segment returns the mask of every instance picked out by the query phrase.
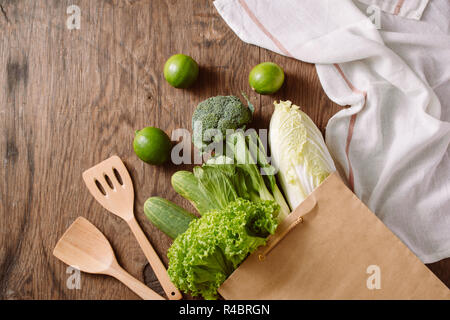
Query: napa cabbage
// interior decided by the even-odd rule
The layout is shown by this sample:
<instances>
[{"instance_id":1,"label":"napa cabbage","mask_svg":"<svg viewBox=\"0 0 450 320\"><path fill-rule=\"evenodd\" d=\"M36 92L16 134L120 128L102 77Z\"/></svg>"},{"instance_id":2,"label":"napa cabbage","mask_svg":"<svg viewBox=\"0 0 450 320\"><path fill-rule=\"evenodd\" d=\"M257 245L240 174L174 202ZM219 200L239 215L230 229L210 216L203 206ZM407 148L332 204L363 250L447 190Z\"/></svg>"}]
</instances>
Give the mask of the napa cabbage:
<instances>
[{"instance_id":1,"label":"napa cabbage","mask_svg":"<svg viewBox=\"0 0 450 320\"><path fill-rule=\"evenodd\" d=\"M290 206L293 210L318 186L321 184L330 173L336 170L333 160L330 154L320 131L314 123L298 106L294 105L289 101L280 101L279 103L275 102L275 109L270 121L269 136L269 142L271 153L272 163L278 170L278 175L282 189Z\"/></svg>"}]
</instances>

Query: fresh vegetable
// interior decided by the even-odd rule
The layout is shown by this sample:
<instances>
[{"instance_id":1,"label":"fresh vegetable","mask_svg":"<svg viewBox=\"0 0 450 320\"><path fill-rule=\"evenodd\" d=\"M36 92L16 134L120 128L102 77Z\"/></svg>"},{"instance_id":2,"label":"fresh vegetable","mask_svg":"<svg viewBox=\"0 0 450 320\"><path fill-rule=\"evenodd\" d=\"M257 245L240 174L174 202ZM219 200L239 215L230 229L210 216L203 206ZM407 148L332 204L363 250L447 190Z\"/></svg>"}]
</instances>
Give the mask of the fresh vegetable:
<instances>
[{"instance_id":1,"label":"fresh vegetable","mask_svg":"<svg viewBox=\"0 0 450 320\"><path fill-rule=\"evenodd\" d=\"M201 215L209 211L216 209L221 209L227 206L231 202L239 198L234 187L234 183L232 177L235 171L233 165L205 165L194 168L193 172L181 171L175 173L171 179L174 190L186 199L189 200Z\"/></svg>"},{"instance_id":2,"label":"fresh vegetable","mask_svg":"<svg viewBox=\"0 0 450 320\"><path fill-rule=\"evenodd\" d=\"M170 139L166 133L159 128L151 127L146 127L145 129L139 130L135 132L135 137L133 143L133 147L136 154L141 160L150 164L156 165L160 165L166 162L170 157L170 153L172 145Z\"/></svg>"},{"instance_id":3,"label":"fresh vegetable","mask_svg":"<svg viewBox=\"0 0 450 320\"><path fill-rule=\"evenodd\" d=\"M164 66L164 76L169 84L176 88L186 88L192 85L198 77L199 70L198 63L189 56L182 54L177 54L170 57L166 62Z\"/></svg>"},{"instance_id":4,"label":"fresh vegetable","mask_svg":"<svg viewBox=\"0 0 450 320\"><path fill-rule=\"evenodd\" d=\"M267 176L267 186L258 166L258 161L267 171L270 166L264 154L263 146L257 142L251 142L252 149L258 150L250 153L248 142L242 131L238 131L228 136L226 140L227 153L230 157L219 155L211 159L201 167L195 167L192 173L185 171L176 172L172 177L172 185L176 192L191 202L201 215L213 210L222 209L238 198L242 198L256 202L267 200L275 200L281 208L278 218L281 222L291 211L278 188L273 174ZM252 139L259 139L255 133Z\"/></svg>"},{"instance_id":5,"label":"fresh vegetable","mask_svg":"<svg viewBox=\"0 0 450 320\"><path fill-rule=\"evenodd\" d=\"M193 138L193 143L200 151L204 151L211 142L221 142L225 137L228 130L234 130L245 127L252 120L252 113L249 107L242 104L238 97L232 96L215 96L207 99L199 103L192 116Z\"/></svg>"},{"instance_id":6,"label":"fresh vegetable","mask_svg":"<svg viewBox=\"0 0 450 320\"><path fill-rule=\"evenodd\" d=\"M171 179L171 183L175 191L190 202L197 210L200 215L205 213L212 209L217 207L216 201L214 197L210 195L201 188L197 179L192 172L186 171L178 171L173 174Z\"/></svg>"},{"instance_id":7,"label":"fresh vegetable","mask_svg":"<svg viewBox=\"0 0 450 320\"><path fill-rule=\"evenodd\" d=\"M246 181L243 183L247 183L248 189L253 199L273 200L273 196L267 188L258 168L257 163L256 155L251 153L248 148L246 137L243 133L238 131L238 132L232 134L227 138L226 143L228 148L232 153L237 164L246 174Z\"/></svg>"},{"instance_id":8,"label":"fresh vegetable","mask_svg":"<svg viewBox=\"0 0 450 320\"><path fill-rule=\"evenodd\" d=\"M280 206L279 221L283 220L290 212L290 208L287 204L276 183L275 175L275 168L269 164L264 147L261 141L255 131L249 130L248 135L244 135L243 131L238 131L230 135L226 140L227 152L231 152L238 167L246 173L250 181L246 183L248 191L252 194L257 193L256 201L259 198L263 200L275 200ZM250 199L255 200L254 196ZM260 172L264 173L263 177ZM266 188L269 187L270 191Z\"/></svg>"},{"instance_id":9,"label":"fresh vegetable","mask_svg":"<svg viewBox=\"0 0 450 320\"><path fill-rule=\"evenodd\" d=\"M274 201L251 202L243 199L239 199L230 203L223 209L210 211L192 222L186 232L177 237L168 251L169 263L168 273L172 281L178 288L195 296L200 295L207 299L216 299L218 288L246 257L260 246L265 244L267 236L274 233L277 226L276 217L279 207Z\"/></svg>"},{"instance_id":10,"label":"fresh vegetable","mask_svg":"<svg viewBox=\"0 0 450 320\"><path fill-rule=\"evenodd\" d=\"M144 212L148 219L160 230L173 239L174 239L180 234L186 231L191 221L197 218L194 214L188 212L179 206L165 199L158 197L150 197L144 204Z\"/></svg>"},{"instance_id":11,"label":"fresh vegetable","mask_svg":"<svg viewBox=\"0 0 450 320\"><path fill-rule=\"evenodd\" d=\"M289 101L282 101L279 103L274 102L275 110L270 121L269 140L273 164L279 170L278 174L282 189L292 209L294 209L332 172L336 170L334 163L325 143L321 133L314 123L298 106L294 105Z\"/></svg>"},{"instance_id":12,"label":"fresh vegetable","mask_svg":"<svg viewBox=\"0 0 450 320\"><path fill-rule=\"evenodd\" d=\"M276 175L276 168L270 164L263 144L259 137L254 130L249 132L248 139L248 144L249 150L253 151L256 155L257 163L261 169L264 173L263 177L272 193L275 200L281 207L280 213L281 219L288 215L291 211L291 210L285 200L283 195L278 187L275 175Z\"/></svg>"},{"instance_id":13,"label":"fresh vegetable","mask_svg":"<svg viewBox=\"0 0 450 320\"><path fill-rule=\"evenodd\" d=\"M284 73L282 68L278 65L274 63L270 62L265 62L260 64L259 64L252 69L249 75L249 83L253 90L260 94L272 94L280 89L284 81Z\"/></svg>"}]
</instances>

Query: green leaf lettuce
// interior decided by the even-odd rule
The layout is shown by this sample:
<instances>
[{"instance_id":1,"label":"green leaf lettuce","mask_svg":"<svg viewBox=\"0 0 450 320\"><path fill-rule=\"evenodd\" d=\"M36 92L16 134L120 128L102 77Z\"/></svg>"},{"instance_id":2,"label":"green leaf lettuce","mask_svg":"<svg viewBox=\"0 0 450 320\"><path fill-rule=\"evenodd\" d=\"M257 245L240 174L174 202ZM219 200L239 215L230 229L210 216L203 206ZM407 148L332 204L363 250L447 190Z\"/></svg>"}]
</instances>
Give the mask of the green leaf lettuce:
<instances>
[{"instance_id":1,"label":"green leaf lettuce","mask_svg":"<svg viewBox=\"0 0 450 320\"><path fill-rule=\"evenodd\" d=\"M195 296L200 295L207 299L216 299L218 288L246 257L260 246L265 244L267 236L274 233L277 226L277 217L280 205L273 201L253 202L239 198L235 201L230 203L224 208L220 210L213 210L206 213L199 219L192 221L187 230L176 238L168 252L169 262L168 272L171 279L178 288Z\"/></svg>"}]
</instances>

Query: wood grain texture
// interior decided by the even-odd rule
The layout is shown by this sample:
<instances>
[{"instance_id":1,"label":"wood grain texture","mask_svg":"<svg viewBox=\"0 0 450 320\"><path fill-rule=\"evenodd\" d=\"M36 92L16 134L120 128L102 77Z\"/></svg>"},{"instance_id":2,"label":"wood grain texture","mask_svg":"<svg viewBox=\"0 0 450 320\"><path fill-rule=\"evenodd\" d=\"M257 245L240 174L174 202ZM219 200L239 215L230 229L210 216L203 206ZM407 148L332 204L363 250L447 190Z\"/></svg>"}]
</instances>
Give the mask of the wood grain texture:
<instances>
[{"instance_id":1,"label":"wood grain texture","mask_svg":"<svg viewBox=\"0 0 450 320\"><path fill-rule=\"evenodd\" d=\"M119 265L116 259L112 248L109 242L100 230L85 218L80 215L75 221L64 233L57 243L53 251L54 256L68 265L72 266L80 271L95 274L108 275L113 277L120 281L143 299L148 300L165 300L165 298L158 294L143 283L130 275Z\"/></svg>"},{"instance_id":2,"label":"wood grain texture","mask_svg":"<svg viewBox=\"0 0 450 320\"><path fill-rule=\"evenodd\" d=\"M133 153L132 142L135 130L148 126L158 126L168 133L177 128L191 128L190 117L198 102L213 95L247 93L257 108L254 127L267 128L274 99L289 99L302 107L324 131L328 119L341 108L330 101L322 90L313 65L302 63L244 43L232 32L216 12L210 0L181 1L171 0L80 0L75 2L81 9L81 30L66 29L67 8L73 1L15 0L0 0L0 153L1 159L0 182L0 299L137 299L136 295L116 280L101 276L82 274L81 290L69 290L66 285L68 276L65 265L53 257L51 253L58 239L75 218L81 215L93 222L111 242L119 262L131 275L146 282L156 291L161 293L143 254L125 222L107 213L91 196L82 181L81 172L116 153L123 159L134 181L136 217L144 231L166 265L170 240L147 221L143 213L143 203L149 196L160 195L188 209L194 209L172 190L169 177L177 170L190 167L169 165L157 168L141 162ZM200 76L195 85L187 90L175 90L164 81L162 70L165 60L173 54L181 52L190 55L200 64ZM248 73L254 65L264 61L273 61L281 65L287 74L283 89L273 96L262 97L250 91L247 81ZM448 259L430 267L448 286L450 264Z\"/></svg>"}]
</instances>

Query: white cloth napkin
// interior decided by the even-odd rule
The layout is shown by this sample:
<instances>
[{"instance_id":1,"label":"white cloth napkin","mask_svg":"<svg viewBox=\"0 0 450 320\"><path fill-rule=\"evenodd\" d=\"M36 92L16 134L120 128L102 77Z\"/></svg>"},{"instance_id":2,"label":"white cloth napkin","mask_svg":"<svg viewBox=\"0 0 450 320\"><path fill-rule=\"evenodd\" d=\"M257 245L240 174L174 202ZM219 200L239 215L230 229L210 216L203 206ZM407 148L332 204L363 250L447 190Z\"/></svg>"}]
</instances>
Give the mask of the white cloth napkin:
<instances>
[{"instance_id":1,"label":"white cloth napkin","mask_svg":"<svg viewBox=\"0 0 450 320\"><path fill-rule=\"evenodd\" d=\"M213 3L225 21L242 40L297 59L315 64L322 85L329 98L342 106L351 105L336 114L329 120L326 130L326 141L340 171L356 194L425 264L450 256L450 115L450 43L448 18L450 10L450 0L364 0L356 6L351 0L285 0L281 1L263 0L218 0ZM382 4L381 31L377 29L363 10L373 3Z\"/></svg>"}]
</instances>

